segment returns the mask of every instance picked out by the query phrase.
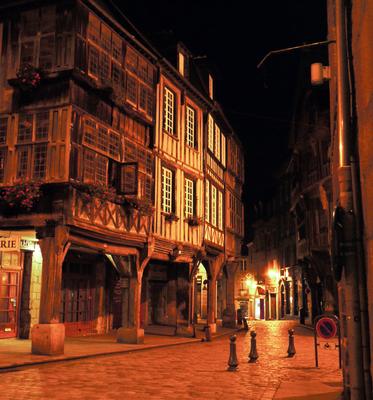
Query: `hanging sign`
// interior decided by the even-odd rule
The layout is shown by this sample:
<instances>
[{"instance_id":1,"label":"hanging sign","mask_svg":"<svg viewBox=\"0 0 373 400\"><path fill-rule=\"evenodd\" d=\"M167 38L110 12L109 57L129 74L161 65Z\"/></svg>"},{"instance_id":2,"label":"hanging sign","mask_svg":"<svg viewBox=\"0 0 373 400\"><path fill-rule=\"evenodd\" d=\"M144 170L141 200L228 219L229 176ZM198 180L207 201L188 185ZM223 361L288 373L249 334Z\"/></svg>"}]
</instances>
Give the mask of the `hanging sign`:
<instances>
[{"instance_id":1,"label":"hanging sign","mask_svg":"<svg viewBox=\"0 0 373 400\"><path fill-rule=\"evenodd\" d=\"M20 236L16 235L12 236L6 237L0 237L0 252L20 251Z\"/></svg>"}]
</instances>

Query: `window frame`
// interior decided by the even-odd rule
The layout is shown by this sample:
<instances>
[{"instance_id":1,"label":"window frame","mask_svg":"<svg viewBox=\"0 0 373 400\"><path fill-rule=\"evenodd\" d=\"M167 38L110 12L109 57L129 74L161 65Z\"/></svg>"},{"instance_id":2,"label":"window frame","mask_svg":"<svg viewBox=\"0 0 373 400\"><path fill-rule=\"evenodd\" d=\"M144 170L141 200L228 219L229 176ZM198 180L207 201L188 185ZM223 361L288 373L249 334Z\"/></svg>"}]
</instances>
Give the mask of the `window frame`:
<instances>
[{"instance_id":1,"label":"window frame","mask_svg":"<svg viewBox=\"0 0 373 400\"><path fill-rule=\"evenodd\" d=\"M161 208L164 213L169 214L174 213L174 202L175 172L170 168L166 166L162 165L161 170Z\"/></svg>"},{"instance_id":2,"label":"window frame","mask_svg":"<svg viewBox=\"0 0 373 400\"><path fill-rule=\"evenodd\" d=\"M177 123L176 102L176 93L165 84L163 92L163 131L172 136L176 136L177 132L176 127Z\"/></svg>"}]
</instances>

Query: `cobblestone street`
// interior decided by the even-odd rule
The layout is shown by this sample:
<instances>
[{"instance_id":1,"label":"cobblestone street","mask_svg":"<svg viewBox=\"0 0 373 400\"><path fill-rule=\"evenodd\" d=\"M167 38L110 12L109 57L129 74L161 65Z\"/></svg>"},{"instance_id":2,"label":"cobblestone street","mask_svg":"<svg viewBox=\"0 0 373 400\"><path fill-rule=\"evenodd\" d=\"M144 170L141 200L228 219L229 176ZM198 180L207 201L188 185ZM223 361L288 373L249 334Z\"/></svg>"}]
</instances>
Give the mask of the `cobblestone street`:
<instances>
[{"instance_id":1,"label":"cobblestone street","mask_svg":"<svg viewBox=\"0 0 373 400\"><path fill-rule=\"evenodd\" d=\"M257 345L259 356L257 364L247 364L247 356L249 352L250 334L239 333L237 341L237 353L239 360L239 372L226 372L229 350L229 341L227 336L208 343L197 343L112 356L98 357L84 360L49 364L1 374L1 399L96 399L256 399L266 400L275 398L336 399L341 391L341 373L338 367L338 350L320 350L320 368L315 368L314 355L313 332L305 328L297 327L295 333L295 344L297 353L294 358L286 358L288 341L287 329L296 324L290 322L274 321L252 323L257 333Z\"/></svg>"}]
</instances>

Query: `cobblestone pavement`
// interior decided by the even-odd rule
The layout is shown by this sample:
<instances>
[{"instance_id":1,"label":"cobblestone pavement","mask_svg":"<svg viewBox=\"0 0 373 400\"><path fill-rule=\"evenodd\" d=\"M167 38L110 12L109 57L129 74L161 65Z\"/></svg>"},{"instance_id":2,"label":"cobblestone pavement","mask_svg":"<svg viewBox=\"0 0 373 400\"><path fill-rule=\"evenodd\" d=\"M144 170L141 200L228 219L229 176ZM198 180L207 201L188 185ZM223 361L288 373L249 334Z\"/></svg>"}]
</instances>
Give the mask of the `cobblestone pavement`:
<instances>
[{"instance_id":1,"label":"cobblestone pavement","mask_svg":"<svg viewBox=\"0 0 373 400\"><path fill-rule=\"evenodd\" d=\"M249 400L283 398L335 399L340 391L341 373L338 369L338 355L336 350L321 350L319 370L315 368L314 361L313 333L305 328L296 328L295 344L297 352L294 358L286 358L288 340L287 331L294 323L282 321L257 322L253 324L257 334L258 363L252 365L247 362L250 340L250 334L240 333L237 339L237 353L240 363L238 372L226 372L229 350L229 341L227 337L204 343L197 343L167 348L154 349L141 352L110 356L39 366L0 374L1 400L61 399L121 399L163 399L167 400L184 399L245 399Z\"/></svg>"}]
</instances>

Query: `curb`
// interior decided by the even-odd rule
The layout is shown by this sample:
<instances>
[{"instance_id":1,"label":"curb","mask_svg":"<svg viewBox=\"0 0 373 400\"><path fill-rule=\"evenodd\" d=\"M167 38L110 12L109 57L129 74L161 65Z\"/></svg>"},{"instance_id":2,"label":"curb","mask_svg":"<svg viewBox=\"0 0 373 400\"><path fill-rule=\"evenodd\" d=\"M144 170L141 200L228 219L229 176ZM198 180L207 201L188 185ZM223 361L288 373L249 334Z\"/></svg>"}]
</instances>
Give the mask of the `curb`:
<instances>
[{"instance_id":1,"label":"curb","mask_svg":"<svg viewBox=\"0 0 373 400\"><path fill-rule=\"evenodd\" d=\"M61 358L41 360L39 361L27 361L22 363L16 364L12 364L5 366L0 366L0 374L3 373L10 372L25 368L30 368L36 366L54 363L55 364L57 363L74 361L82 359L87 359L96 357L100 357L116 355L122 355L127 353L140 352L148 350L185 345L196 343L200 343L205 342L203 338L191 338L191 339L181 342L172 343L156 345L149 345L146 347L119 350L93 354L85 354L74 356L69 356ZM212 336L212 342L214 339L218 339L231 334L235 332L240 332L241 328L233 332L227 332Z\"/></svg>"}]
</instances>

